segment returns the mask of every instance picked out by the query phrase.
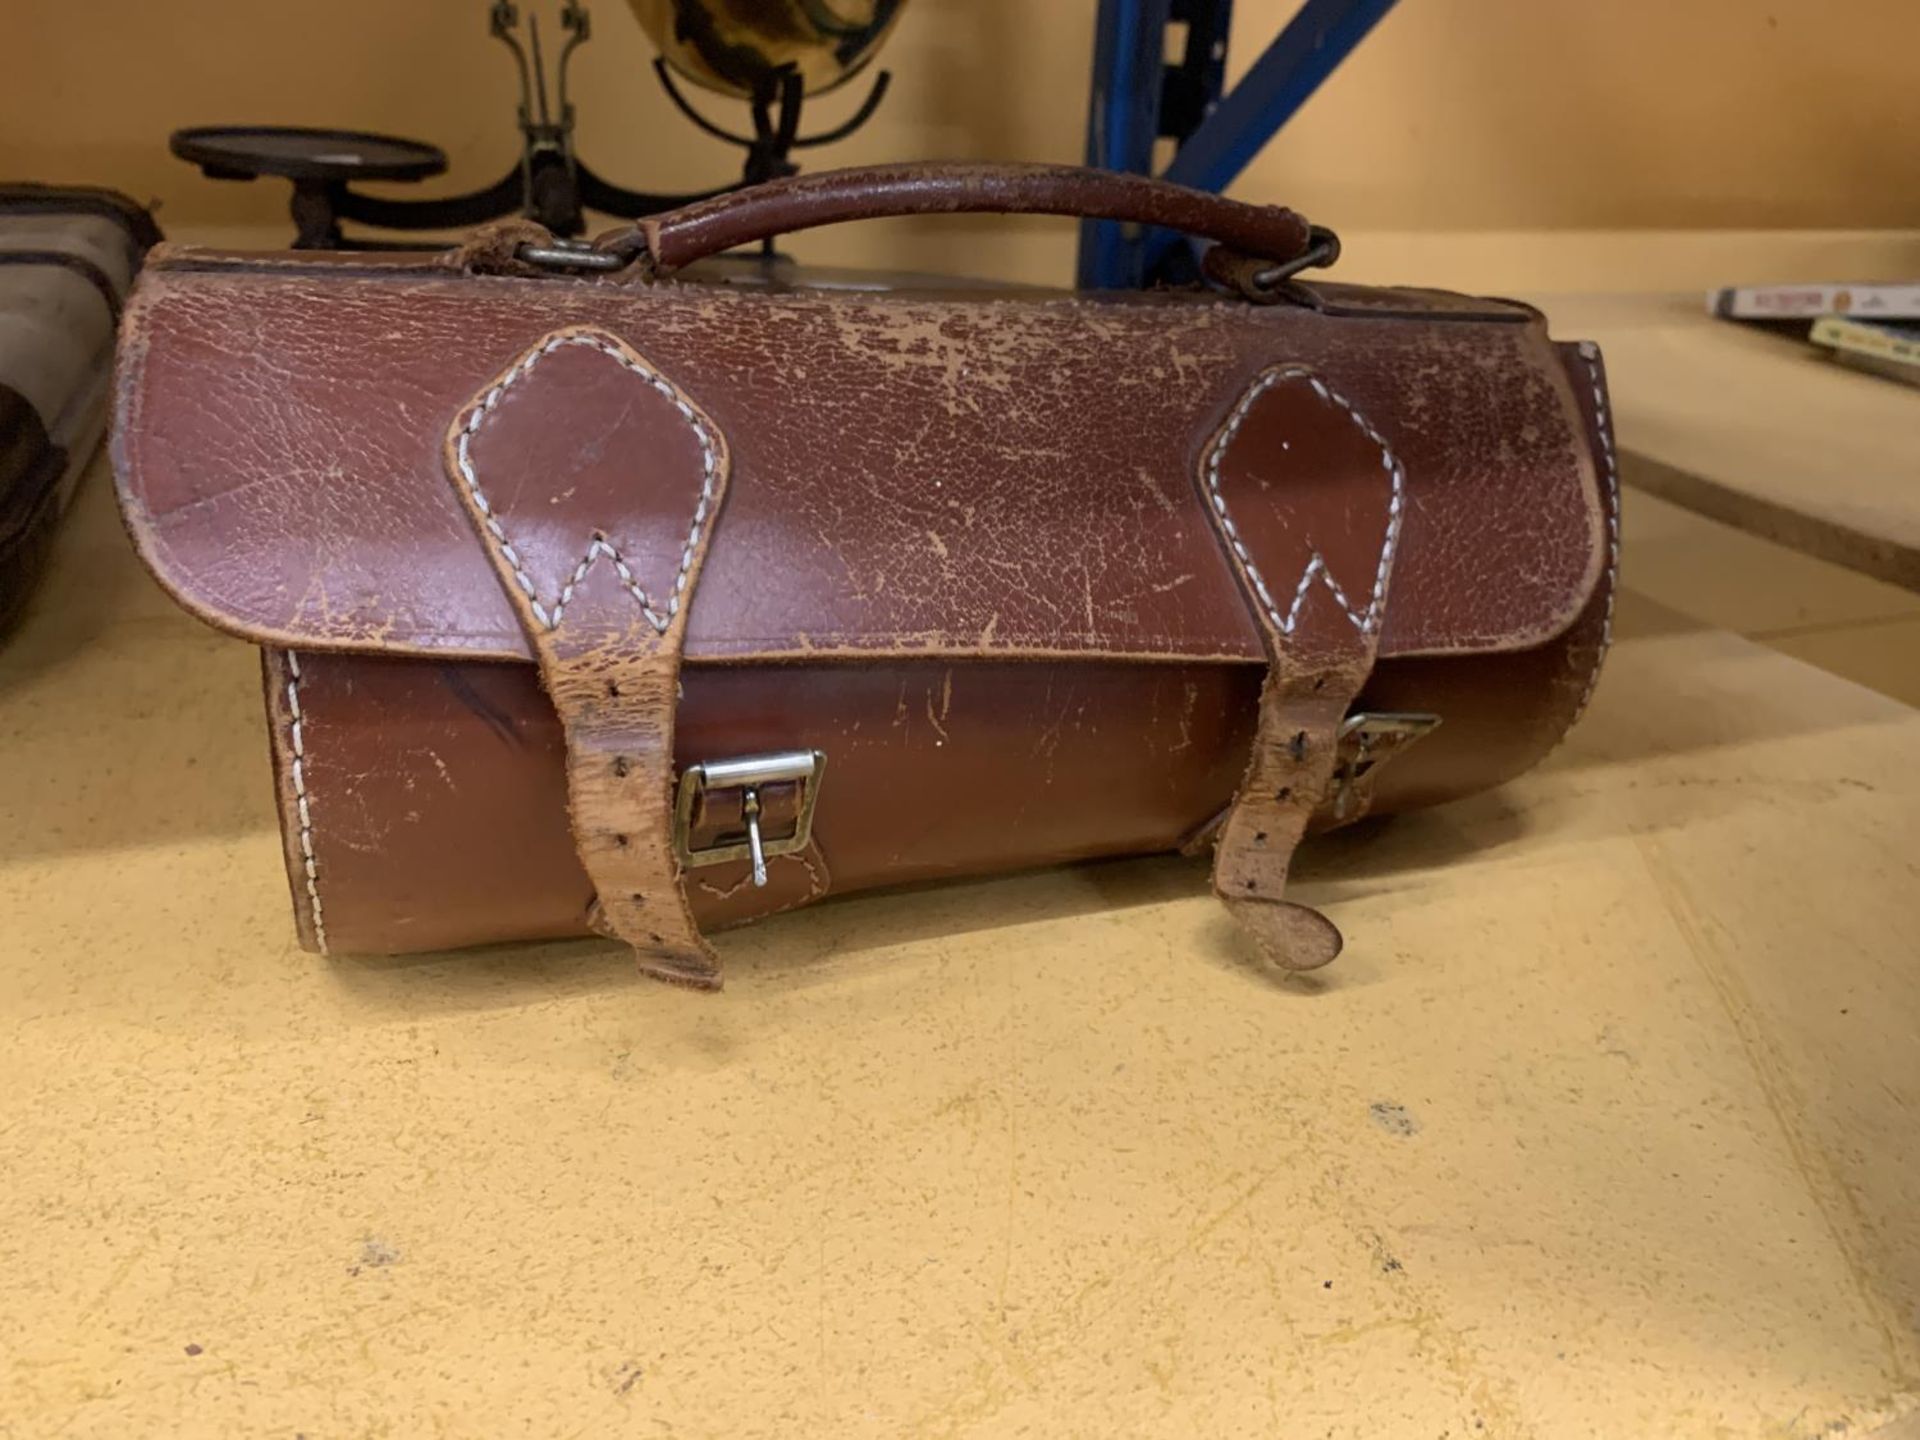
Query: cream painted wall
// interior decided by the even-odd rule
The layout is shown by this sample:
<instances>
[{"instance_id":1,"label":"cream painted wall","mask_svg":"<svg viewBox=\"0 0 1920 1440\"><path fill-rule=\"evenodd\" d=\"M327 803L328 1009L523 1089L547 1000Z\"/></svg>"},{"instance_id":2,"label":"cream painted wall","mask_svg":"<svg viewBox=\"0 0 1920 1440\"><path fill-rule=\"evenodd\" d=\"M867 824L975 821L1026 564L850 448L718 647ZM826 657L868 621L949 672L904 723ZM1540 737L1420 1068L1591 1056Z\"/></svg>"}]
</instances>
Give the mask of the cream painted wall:
<instances>
[{"instance_id":1,"label":"cream painted wall","mask_svg":"<svg viewBox=\"0 0 1920 1440\"><path fill-rule=\"evenodd\" d=\"M1909 0L1406 0L1241 180L1237 193L1287 201L1348 231L1763 228L1920 230L1920 88L1912 77L1920 4ZM297 6L208 0L13 0L0 24L0 174L92 181L159 198L173 227L280 223L285 187L217 185L165 154L165 134L179 124L245 121L349 125L432 138L453 157L446 191L495 179L515 154L512 75L504 51L486 37L484 0L334 0ZM1082 142L1094 0L915 0L886 57L897 87L877 122L853 142L813 155L815 165L917 156L1076 159ZM673 116L645 69L652 52L618 0L596 0L596 35L576 67L582 150L602 172L636 187L695 187L728 172L733 155ZM796 245L811 258L1061 278L1071 260L1070 226L942 221L855 227ZM1234 59L1245 64L1294 7L1287 0L1239 0ZM821 101L823 121L845 113L852 95ZM741 109L716 100L714 112L739 121Z\"/></svg>"}]
</instances>

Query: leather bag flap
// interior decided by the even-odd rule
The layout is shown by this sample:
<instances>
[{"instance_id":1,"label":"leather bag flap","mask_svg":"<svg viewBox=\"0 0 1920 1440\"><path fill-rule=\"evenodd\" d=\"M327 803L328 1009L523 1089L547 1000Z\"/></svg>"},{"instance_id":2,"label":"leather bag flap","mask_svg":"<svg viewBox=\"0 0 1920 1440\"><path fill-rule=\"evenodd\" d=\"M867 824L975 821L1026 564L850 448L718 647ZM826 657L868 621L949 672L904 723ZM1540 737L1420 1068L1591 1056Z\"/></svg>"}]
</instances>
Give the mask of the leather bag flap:
<instances>
[{"instance_id":1,"label":"leather bag flap","mask_svg":"<svg viewBox=\"0 0 1920 1440\"><path fill-rule=\"evenodd\" d=\"M1209 442L1261 374L1283 364L1321 381L1403 467L1405 512L1378 653L1397 655L1524 649L1556 636L1577 616L1599 577L1604 546L1592 440L1574 398L1579 361L1519 307L1395 304L1390 318L1194 297L1061 297L759 291L721 285L466 277L409 261L220 257L161 251L139 286L124 329L113 457L134 540L165 587L208 621L258 642L302 648L504 659L529 659L528 645L442 466L447 425L516 355L566 327L587 327L641 356L712 418L732 451L734 474L685 639L688 663L899 654L1263 661L1264 643L1207 521L1200 467ZM647 455L601 407L574 418L560 405L552 416L561 452L632 470L635 497L625 527L648 544ZM1326 444L1352 444L1352 425L1264 426L1276 486Z\"/></svg>"}]
</instances>

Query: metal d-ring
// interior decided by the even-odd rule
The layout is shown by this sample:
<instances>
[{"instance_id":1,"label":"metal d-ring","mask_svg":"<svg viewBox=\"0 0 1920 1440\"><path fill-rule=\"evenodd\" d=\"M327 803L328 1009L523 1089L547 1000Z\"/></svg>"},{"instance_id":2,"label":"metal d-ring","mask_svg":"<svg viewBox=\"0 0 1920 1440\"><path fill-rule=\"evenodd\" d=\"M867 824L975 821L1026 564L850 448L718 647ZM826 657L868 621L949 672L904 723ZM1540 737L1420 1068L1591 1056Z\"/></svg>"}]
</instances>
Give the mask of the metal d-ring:
<instances>
[{"instance_id":1,"label":"metal d-ring","mask_svg":"<svg viewBox=\"0 0 1920 1440\"><path fill-rule=\"evenodd\" d=\"M591 243L557 238L546 244L521 244L514 252L515 258L527 264L550 269L608 272L625 268L631 261L631 257L617 250L598 248Z\"/></svg>"},{"instance_id":2,"label":"metal d-ring","mask_svg":"<svg viewBox=\"0 0 1920 1440\"><path fill-rule=\"evenodd\" d=\"M1307 269L1328 267L1337 262L1341 252L1341 243L1336 233L1324 227L1310 224L1307 249L1291 260L1254 272L1249 278L1250 284L1260 291L1270 291Z\"/></svg>"}]
</instances>

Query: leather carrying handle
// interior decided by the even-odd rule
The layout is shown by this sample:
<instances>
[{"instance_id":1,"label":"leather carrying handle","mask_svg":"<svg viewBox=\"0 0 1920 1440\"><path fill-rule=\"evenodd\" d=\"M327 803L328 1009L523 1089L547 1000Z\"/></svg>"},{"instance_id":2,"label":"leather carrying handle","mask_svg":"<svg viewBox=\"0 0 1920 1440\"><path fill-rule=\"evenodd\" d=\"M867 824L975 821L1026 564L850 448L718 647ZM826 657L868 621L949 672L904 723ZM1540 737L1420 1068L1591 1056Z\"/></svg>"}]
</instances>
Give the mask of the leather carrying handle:
<instances>
[{"instance_id":1,"label":"leather carrying handle","mask_svg":"<svg viewBox=\"0 0 1920 1440\"><path fill-rule=\"evenodd\" d=\"M1303 217L1286 207L1249 204L1142 176L1071 166L954 163L890 165L829 171L770 181L644 219L610 241L616 250L640 241L658 268L673 269L732 248L807 228L873 218L952 213L1047 214L1160 226L1219 243L1241 253L1283 265L1304 256L1312 243L1311 228Z\"/></svg>"}]
</instances>

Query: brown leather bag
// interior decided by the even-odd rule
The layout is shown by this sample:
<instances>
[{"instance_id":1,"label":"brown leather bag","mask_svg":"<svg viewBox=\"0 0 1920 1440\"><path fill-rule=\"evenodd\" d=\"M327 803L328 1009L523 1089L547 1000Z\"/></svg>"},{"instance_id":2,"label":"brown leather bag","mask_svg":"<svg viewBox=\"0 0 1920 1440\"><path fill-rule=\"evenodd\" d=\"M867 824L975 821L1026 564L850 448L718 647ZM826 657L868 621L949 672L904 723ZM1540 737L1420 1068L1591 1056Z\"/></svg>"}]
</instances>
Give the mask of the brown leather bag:
<instances>
[{"instance_id":1,"label":"brown leather bag","mask_svg":"<svg viewBox=\"0 0 1920 1440\"><path fill-rule=\"evenodd\" d=\"M1539 313L1509 302L1292 280L1330 241L1295 215L1127 177L1055 168L950 166L822 173L700 203L577 250L516 224L444 255L155 253L127 316L114 456L129 528L160 582L201 617L261 646L288 864L302 939L317 950L394 952L603 931L631 943L650 974L710 987L721 971L701 932L865 887L1214 843L1214 886L1273 964L1305 968L1333 957L1338 931L1282 892L1303 833L1496 785L1542 758L1582 710L1608 641L1617 549L1616 486L1598 353L1550 340ZM681 267L779 232L869 216L954 210L1045 211L1173 226L1210 241L1211 291L1097 296L840 282L816 288Z\"/></svg>"}]
</instances>

